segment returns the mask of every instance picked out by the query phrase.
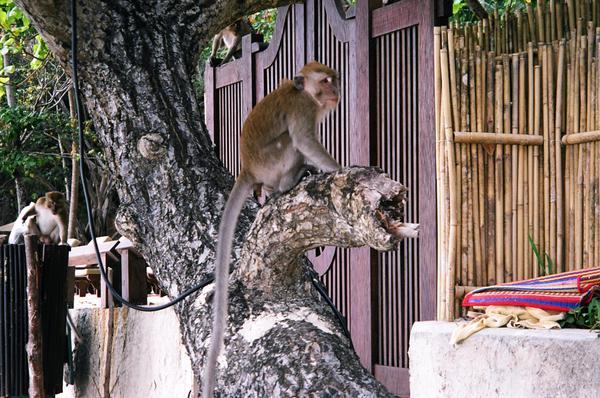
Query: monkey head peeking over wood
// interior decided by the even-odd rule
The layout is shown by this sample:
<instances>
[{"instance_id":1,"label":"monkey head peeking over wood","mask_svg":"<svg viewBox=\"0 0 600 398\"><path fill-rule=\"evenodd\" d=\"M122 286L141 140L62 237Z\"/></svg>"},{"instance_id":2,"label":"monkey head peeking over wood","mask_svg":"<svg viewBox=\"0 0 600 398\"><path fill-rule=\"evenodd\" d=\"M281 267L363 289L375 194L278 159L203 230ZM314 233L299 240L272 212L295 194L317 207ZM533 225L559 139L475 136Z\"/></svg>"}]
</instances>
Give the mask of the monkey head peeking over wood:
<instances>
[{"instance_id":1,"label":"monkey head peeking over wood","mask_svg":"<svg viewBox=\"0 0 600 398\"><path fill-rule=\"evenodd\" d=\"M241 156L241 171L230 194L221 220L218 237L215 267L215 288L212 332L210 346L204 368L203 383L203 398L213 397L215 381L217 358L223 346L228 307L228 279L233 236L239 214L246 199L255 188L264 187L268 192L285 193L299 182L307 168L315 168L328 172L340 169L340 165L325 149L319 141L319 125L328 112L335 108L340 101L339 78L337 72L322 64L314 61L305 65L293 81L287 80L282 82L278 88L260 101L250 113L244 123L241 134L240 150Z\"/></svg>"}]
</instances>

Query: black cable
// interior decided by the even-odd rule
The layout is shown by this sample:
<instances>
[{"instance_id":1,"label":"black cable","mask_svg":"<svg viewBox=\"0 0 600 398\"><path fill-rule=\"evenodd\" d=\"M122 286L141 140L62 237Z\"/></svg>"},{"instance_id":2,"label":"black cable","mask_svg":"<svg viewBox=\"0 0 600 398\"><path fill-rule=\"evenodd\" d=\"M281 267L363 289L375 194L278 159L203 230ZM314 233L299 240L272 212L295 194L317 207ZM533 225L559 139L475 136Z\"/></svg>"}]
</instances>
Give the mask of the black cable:
<instances>
[{"instance_id":1,"label":"black cable","mask_svg":"<svg viewBox=\"0 0 600 398\"><path fill-rule=\"evenodd\" d=\"M347 321L343 314L339 311L329 296L323 283L319 278L318 274L313 267L309 267L309 276L313 285L313 286L333 311L334 315L340 324L343 334L349 339L351 348L354 349L354 348L351 336L347 326Z\"/></svg>"},{"instance_id":2,"label":"black cable","mask_svg":"<svg viewBox=\"0 0 600 398\"><path fill-rule=\"evenodd\" d=\"M77 30L76 7L76 0L71 0L72 38L71 54L72 66L72 77L77 116L78 137L80 146L79 151L79 162L82 187L91 236L95 251L97 260L101 275L113 297L126 306L135 310L147 312L159 311L174 305L181 301L185 298L213 282L214 278L212 276L198 285L187 290L178 297L167 303L160 305L150 307L134 304L125 299L117 292L108 278L101 257L94 230L94 223L90 205L86 179L84 170L84 148L85 144L83 134L82 117L81 119L77 67Z\"/></svg>"}]
</instances>

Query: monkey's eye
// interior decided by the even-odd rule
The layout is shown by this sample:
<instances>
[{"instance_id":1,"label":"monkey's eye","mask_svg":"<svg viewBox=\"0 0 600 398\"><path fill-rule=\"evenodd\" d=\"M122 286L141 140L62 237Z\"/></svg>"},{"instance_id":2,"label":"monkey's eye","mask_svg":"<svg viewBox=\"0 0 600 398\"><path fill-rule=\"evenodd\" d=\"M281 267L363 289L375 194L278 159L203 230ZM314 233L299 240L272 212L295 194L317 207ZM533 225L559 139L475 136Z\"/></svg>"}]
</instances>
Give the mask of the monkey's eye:
<instances>
[{"instance_id":1,"label":"monkey's eye","mask_svg":"<svg viewBox=\"0 0 600 398\"><path fill-rule=\"evenodd\" d=\"M325 84L328 83L330 84L332 81L332 77L329 76L321 80L321 83Z\"/></svg>"}]
</instances>

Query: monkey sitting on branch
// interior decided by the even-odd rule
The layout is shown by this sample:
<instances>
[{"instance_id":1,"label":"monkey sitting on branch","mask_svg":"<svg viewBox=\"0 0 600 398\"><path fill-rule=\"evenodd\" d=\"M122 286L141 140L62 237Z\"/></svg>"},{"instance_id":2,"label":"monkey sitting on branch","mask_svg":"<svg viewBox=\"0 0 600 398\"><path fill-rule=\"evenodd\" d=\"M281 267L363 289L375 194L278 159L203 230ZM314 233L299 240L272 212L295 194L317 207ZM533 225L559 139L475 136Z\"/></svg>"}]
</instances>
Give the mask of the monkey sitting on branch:
<instances>
[{"instance_id":1,"label":"monkey sitting on branch","mask_svg":"<svg viewBox=\"0 0 600 398\"><path fill-rule=\"evenodd\" d=\"M15 244L22 243L24 234L29 233L39 235L41 242L45 244L67 244L68 206L63 194L55 191L46 192L45 196L39 198L35 203L31 203L22 210L14 224L13 228L9 237L9 244Z\"/></svg>"},{"instance_id":2,"label":"monkey sitting on branch","mask_svg":"<svg viewBox=\"0 0 600 398\"><path fill-rule=\"evenodd\" d=\"M226 27L214 36L211 53L209 58L209 62L212 67L214 67L222 65L229 61L232 57L239 58L241 51L241 40L244 35L254 33L254 30L250 23L244 18L243 18ZM224 58L220 60L216 57L218 50L223 46L227 48L227 52Z\"/></svg>"},{"instance_id":3,"label":"monkey sitting on branch","mask_svg":"<svg viewBox=\"0 0 600 398\"><path fill-rule=\"evenodd\" d=\"M261 100L249 114L243 125L240 144L241 170L229 197L220 223L215 268L215 294L211 342L204 370L203 397L208 398L213 396L217 358L223 346L228 308L228 280L233 236L239 214L247 198L253 190L263 186L267 192L286 193L300 181L308 167L313 166L325 172L330 172L340 169L340 165L326 150L319 141L318 126L326 115L339 104L339 78L337 72L322 64L314 61L305 65L293 81L283 81L277 89Z\"/></svg>"}]
</instances>

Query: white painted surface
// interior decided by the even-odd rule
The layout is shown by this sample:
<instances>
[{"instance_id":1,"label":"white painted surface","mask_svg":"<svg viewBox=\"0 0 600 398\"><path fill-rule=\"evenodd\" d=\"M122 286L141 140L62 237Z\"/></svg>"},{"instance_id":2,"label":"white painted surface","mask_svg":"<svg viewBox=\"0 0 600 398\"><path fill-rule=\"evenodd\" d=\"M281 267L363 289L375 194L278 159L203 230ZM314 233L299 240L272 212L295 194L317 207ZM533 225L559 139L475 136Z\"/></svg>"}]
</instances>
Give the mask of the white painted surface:
<instances>
[{"instance_id":1,"label":"white painted surface","mask_svg":"<svg viewBox=\"0 0 600 398\"><path fill-rule=\"evenodd\" d=\"M115 329L112 348L111 398L157 398L161 397L186 398L192 387L193 377L190 360L181 342L178 319L170 308L159 312L149 313L119 309L115 310ZM56 396L62 398L83 397L87 398L98 397L102 387L103 363L102 358L106 341L106 321L108 310L92 309L74 310L76 323L81 320L82 312L86 311L85 317L89 317L88 325L93 325L93 330L81 330L89 348L89 373L82 382L79 375L75 388L71 386L65 389L63 393Z\"/></svg>"},{"instance_id":2,"label":"white painted surface","mask_svg":"<svg viewBox=\"0 0 600 398\"><path fill-rule=\"evenodd\" d=\"M449 346L450 336L457 324L450 322L431 322L416 322L411 330L409 355L410 361L410 385L412 398L456 397L507 397L511 398L528 397L600 397L600 339L598 333L575 329L556 330L496 329L486 329L473 335L457 346Z\"/></svg>"}]
</instances>

